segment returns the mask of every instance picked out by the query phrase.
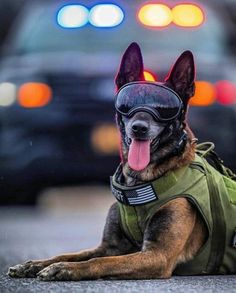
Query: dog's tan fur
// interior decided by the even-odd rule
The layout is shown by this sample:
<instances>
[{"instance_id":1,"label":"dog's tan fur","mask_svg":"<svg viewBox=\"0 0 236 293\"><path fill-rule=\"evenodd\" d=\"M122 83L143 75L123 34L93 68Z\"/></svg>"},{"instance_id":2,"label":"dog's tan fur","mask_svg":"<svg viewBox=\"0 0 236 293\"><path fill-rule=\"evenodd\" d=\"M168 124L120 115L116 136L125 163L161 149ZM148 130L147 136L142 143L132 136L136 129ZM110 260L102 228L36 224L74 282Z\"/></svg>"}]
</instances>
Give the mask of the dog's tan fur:
<instances>
[{"instance_id":1,"label":"dog's tan fur","mask_svg":"<svg viewBox=\"0 0 236 293\"><path fill-rule=\"evenodd\" d=\"M207 233L201 218L191 203L186 198L177 198L162 206L153 217L145 229L142 244L132 244L123 232L120 223L120 218L117 203L112 206L108 214L103 236L102 242L96 249L84 251L78 253L61 255L46 260L30 261L13 267L9 269L9 276L14 277L38 277L43 280L78 280L103 278L124 279L139 279L162 278L169 278L178 264L189 260L193 258L205 242ZM175 156L157 166L155 163L151 164L143 171L139 173L134 177L130 176L130 169L127 163L127 147L123 146L123 173L127 185L131 185L152 180L161 176L170 170L176 169L189 164L193 160L195 152L194 136L189 128L185 124L185 129L188 135L188 140L184 152L179 156ZM117 79L117 83L118 87L129 81L142 79L142 75L140 68L139 73L135 73L129 77L120 75ZM131 57L135 60L135 55ZM176 83L176 88L180 85Z\"/></svg>"}]
</instances>

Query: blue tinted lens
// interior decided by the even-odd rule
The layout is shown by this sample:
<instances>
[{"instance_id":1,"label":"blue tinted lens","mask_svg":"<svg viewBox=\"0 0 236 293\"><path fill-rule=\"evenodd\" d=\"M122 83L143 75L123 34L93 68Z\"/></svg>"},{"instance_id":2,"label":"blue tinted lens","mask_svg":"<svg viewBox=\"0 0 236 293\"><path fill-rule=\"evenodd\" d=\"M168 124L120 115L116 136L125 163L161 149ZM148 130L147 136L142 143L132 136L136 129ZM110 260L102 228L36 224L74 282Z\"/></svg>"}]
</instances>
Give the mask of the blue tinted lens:
<instances>
[{"instance_id":1,"label":"blue tinted lens","mask_svg":"<svg viewBox=\"0 0 236 293\"><path fill-rule=\"evenodd\" d=\"M121 88L117 95L116 100L116 107L117 111L124 115L129 115L130 113L134 113L137 108L141 110L141 107L145 108L155 109L159 118L165 120L172 119L177 116L182 108L182 102L178 95L173 91L164 86L151 83L131 83Z\"/></svg>"}]
</instances>

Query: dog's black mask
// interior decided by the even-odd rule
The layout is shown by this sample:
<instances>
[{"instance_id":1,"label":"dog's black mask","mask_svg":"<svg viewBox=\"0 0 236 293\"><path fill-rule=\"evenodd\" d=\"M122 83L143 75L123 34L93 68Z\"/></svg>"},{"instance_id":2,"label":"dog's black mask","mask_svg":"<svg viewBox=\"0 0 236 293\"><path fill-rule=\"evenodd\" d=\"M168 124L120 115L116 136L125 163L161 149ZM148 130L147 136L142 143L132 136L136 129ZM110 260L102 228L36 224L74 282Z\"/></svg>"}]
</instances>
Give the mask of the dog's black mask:
<instances>
[{"instance_id":1,"label":"dog's black mask","mask_svg":"<svg viewBox=\"0 0 236 293\"><path fill-rule=\"evenodd\" d=\"M186 111L189 98L194 95L194 78L195 74L193 57L191 52L187 51L182 54L178 59L164 83L158 84L164 88L166 92L169 90L169 95L174 94L181 100L180 110L171 115L169 110L173 104L173 99L168 99L168 95L165 97L156 94L156 102L152 88L153 86L143 88L141 84L145 85L143 73L143 64L141 52L139 47L136 43L132 43L124 53L116 80L117 89L122 91L122 87L125 88L131 83L132 87L132 93L125 93L123 104L127 106L124 101L130 98L135 91L137 97L139 94L139 99L144 99L138 105L134 105L132 100L130 109L126 107L119 107L120 105L116 102L117 114L117 120L122 136L122 148L124 159L128 161L130 168L135 171L140 171L144 169L151 163L155 162L159 163L166 160L182 151L186 143L185 120ZM135 104L139 103L136 99ZM170 107L167 109L162 107Z\"/></svg>"}]
</instances>

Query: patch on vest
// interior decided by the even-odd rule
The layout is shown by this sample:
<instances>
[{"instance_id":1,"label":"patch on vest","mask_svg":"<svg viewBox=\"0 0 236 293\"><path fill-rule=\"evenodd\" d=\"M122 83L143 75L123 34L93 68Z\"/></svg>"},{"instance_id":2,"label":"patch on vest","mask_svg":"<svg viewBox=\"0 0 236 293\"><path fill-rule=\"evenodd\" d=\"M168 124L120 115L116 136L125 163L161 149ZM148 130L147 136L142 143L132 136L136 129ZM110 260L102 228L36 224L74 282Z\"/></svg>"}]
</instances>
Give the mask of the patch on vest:
<instances>
[{"instance_id":1,"label":"patch on vest","mask_svg":"<svg viewBox=\"0 0 236 293\"><path fill-rule=\"evenodd\" d=\"M128 199L130 205L132 205L143 204L154 200L157 199L157 198L153 189L151 185L149 185L142 188L136 189L130 191L126 191L126 195Z\"/></svg>"},{"instance_id":2,"label":"patch on vest","mask_svg":"<svg viewBox=\"0 0 236 293\"><path fill-rule=\"evenodd\" d=\"M111 181L111 190L114 196L115 196L117 200L127 205L134 206L148 203L158 199L158 198L151 184L136 188L122 189L117 187L112 184L112 179Z\"/></svg>"},{"instance_id":3,"label":"patch on vest","mask_svg":"<svg viewBox=\"0 0 236 293\"><path fill-rule=\"evenodd\" d=\"M125 200L124 195L122 191L117 189L111 184L111 189L112 193L116 198L117 200L122 202L126 203Z\"/></svg>"}]
</instances>

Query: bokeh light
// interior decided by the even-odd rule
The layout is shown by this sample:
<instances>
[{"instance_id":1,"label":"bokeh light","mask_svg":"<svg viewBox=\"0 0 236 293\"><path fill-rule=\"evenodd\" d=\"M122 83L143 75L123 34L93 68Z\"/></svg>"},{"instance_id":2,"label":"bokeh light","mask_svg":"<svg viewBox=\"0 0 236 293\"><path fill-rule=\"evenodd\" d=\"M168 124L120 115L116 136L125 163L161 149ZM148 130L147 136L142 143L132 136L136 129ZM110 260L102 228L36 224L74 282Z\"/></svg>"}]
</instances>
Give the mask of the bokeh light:
<instances>
[{"instance_id":1,"label":"bokeh light","mask_svg":"<svg viewBox=\"0 0 236 293\"><path fill-rule=\"evenodd\" d=\"M147 26L158 27L162 27L166 26L170 24L172 20L172 16L171 9L167 6L163 4L148 4L141 7L141 8L138 13L138 18L140 22Z\"/></svg>"},{"instance_id":2,"label":"bokeh light","mask_svg":"<svg viewBox=\"0 0 236 293\"><path fill-rule=\"evenodd\" d=\"M198 26L202 24L204 20L204 14L200 7L197 6L192 4L178 4L180 5L176 5L172 10L173 22L174 23L179 26L184 27L194 27Z\"/></svg>"},{"instance_id":3,"label":"bokeh light","mask_svg":"<svg viewBox=\"0 0 236 293\"><path fill-rule=\"evenodd\" d=\"M91 140L93 147L95 151L101 154L107 155L112 154L117 154L119 151L119 139L120 139L118 131L115 125L111 124L103 124L94 128L92 132Z\"/></svg>"},{"instance_id":4,"label":"bokeh light","mask_svg":"<svg viewBox=\"0 0 236 293\"><path fill-rule=\"evenodd\" d=\"M143 72L145 80L148 81L157 81L157 78L155 74L148 70L146 70Z\"/></svg>"},{"instance_id":5,"label":"bokeh light","mask_svg":"<svg viewBox=\"0 0 236 293\"><path fill-rule=\"evenodd\" d=\"M203 81L196 81L195 84L196 88L195 91L195 95L190 99L190 103L189 104L193 106L208 106L212 105L215 101L216 94L215 90L214 85L209 82Z\"/></svg>"},{"instance_id":6,"label":"bokeh light","mask_svg":"<svg viewBox=\"0 0 236 293\"><path fill-rule=\"evenodd\" d=\"M98 4L93 7L90 11L89 16L89 21L93 26L100 27L114 27L118 25L122 22L124 18L124 14L122 10L119 6L112 4Z\"/></svg>"},{"instance_id":7,"label":"bokeh light","mask_svg":"<svg viewBox=\"0 0 236 293\"><path fill-rule=\"evenodd\" d=\"M236 102L236 86L232 82L225 80L220 80L215 84L217 99L218 102L223 105L228 105L232 104Z\"/></svg>"},{"instance_id":8,"label":"bokeh light","mask_svg":"<svg viewBox=\"0 0 236 293\"><path fill-rule=\"evenodd\" d=\"M18 93L18 101L21 106L28 108L42 107L45 106L51 101L52 97L52 91L50 87L46 84L42 83L30 82L24 84L20 86Z\"/></svg>"},{"instance_id":9,"label":"bokeh light","mask_svg":"<svg viewBox=\"0 0 236 293\"><path fill-rule=\"evenodd\" d=\"M60 26L64 28L78 28L84 26L88 21L89 12L87 8L86 7L81 5L74 4L72 5L67 5L62 7L58 12L57 17L57 21Z\"/></svg>"},{"instance_id":10,"label":"bokeh light","mask_svg":"<svg viewBox=\"0 0 236 293\"><path fill-rule=\"evenodd\" d=\"M15 101L16 97L16 86L12 83L6 82L4 82L0 84L0 106L8 106L12 105Z\"/></svg>"}]
</instances>

